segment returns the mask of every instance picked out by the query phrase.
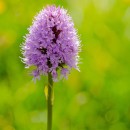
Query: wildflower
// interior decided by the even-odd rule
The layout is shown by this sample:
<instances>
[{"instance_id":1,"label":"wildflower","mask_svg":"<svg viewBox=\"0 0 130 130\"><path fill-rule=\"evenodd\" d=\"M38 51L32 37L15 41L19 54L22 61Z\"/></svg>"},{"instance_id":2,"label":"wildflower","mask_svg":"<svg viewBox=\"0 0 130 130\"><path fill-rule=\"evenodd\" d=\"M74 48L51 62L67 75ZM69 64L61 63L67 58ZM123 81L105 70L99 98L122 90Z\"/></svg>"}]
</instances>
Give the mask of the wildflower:
<instances>
[{"instance_id":1,"label":"wildflower","mask_svg":"<svg viewBox=\"0 0 130 130\"><path fill-rule=\"evenodd\" d=\"M36 66L32 73L34 77L34 78L38 78L42 75L46 75L49 73L51 73L53 80L53 81L57 81L58 77L58 72L57 74L58 70L60 75L66 78L71 69L74 68L78 70L78 55L80 44L77 34L76 30L74 29L74 25L70 16L68 15L66 10L62 8L54 6L49 6L44 9L40 11L40 12L35 18L32 25L29 29L29 33L26 35L24 44L22 45L23 55L24 56L23 61L26 65L27 69L28 68L32 66Z\"/></svg>"}]
</instances>

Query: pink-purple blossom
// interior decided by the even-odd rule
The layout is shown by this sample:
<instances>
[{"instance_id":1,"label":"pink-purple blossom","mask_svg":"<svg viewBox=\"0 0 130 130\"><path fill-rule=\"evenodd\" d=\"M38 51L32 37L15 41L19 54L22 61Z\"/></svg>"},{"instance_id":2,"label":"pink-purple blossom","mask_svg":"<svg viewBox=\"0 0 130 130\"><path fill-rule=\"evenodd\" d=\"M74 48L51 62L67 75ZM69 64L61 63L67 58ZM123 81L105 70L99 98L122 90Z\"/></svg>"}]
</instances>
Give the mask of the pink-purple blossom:
<instances>
[{"instance_id":1,"label":"pink-purple blossom","mask_svg":"<svg viewBox=\"0 0 130 130\"><path fill-rule=\"evenodd\" d=\"M29 33L27 34L25 38L25 42L23 43L22 48L24 58L22 58L24 63L26 64L26 68L32 67L33 65L35 69L33 70L32 75L36 78L40 78L41 75L46 75L51 72L53 79L55 82L58 78L58 72L60 76L61 77L65 77L66 79L68 74L72 68L79 70L78 65L79 56L78 56L80 44L79 39L72 20L70 16L68 15L66 10L62 8L54 6L47 6L47 7L40 11L40 12L35 18L32 25L29 29Z\"/></svg>"}]
</instances>

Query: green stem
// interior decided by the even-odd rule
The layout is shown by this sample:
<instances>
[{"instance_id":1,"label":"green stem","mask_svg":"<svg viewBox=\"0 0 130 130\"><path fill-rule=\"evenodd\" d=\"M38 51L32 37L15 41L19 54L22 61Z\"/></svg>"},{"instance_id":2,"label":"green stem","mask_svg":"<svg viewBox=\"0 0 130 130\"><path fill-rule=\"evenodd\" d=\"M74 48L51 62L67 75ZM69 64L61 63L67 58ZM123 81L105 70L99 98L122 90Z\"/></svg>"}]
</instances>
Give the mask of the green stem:
<instances>
[{"instance_id":1,"label":"green stem","mask_svg":"<svg viewBox=\"0 0 130 130\"><path fill-rule=\"evenodd\" d=\"M47 130L52 130L52 113L53 99L53 83L52 76L49 72L48 77L48 92L47 105L48 110L47 115Z\"/></svg>"}]
</instances>

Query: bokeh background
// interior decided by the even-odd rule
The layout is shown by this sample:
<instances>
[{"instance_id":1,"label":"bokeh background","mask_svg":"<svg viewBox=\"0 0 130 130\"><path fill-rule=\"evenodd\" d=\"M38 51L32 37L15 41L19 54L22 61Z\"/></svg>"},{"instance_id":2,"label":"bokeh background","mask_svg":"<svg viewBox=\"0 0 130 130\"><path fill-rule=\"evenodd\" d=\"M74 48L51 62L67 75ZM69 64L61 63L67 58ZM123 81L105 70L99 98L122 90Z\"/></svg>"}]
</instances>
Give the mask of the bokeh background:
<instances>
[{"instance_id":1,"label":"bokeh background","mask_svg":"<svg viewBox=\"0 0 130 130\"><path fill-rule=\"evenodd\" d=\"M44 94L44 87L47 83L47 79L43 76L40 81L35 82L37 83L32 82L32 78L28 74L28 70L24 68L24 65L18 56L22 56L20 50L20 44L24 41L23 38L27 32L27 28L31 25L33 18L42 8L48 4L54 4L62 6L67 9L69 13L72 17L81 40L82 47L82 51L80 54L81 59L80 68L81 72L77 72L76 70L72 70L72 72L69 76L68 80L63 80L54 84L55 94L55 100L53 110L53 130L130 130L130 0L49 0L0 0L0 130L46 130L46 100Z\"/></svg>"}]
</instances>

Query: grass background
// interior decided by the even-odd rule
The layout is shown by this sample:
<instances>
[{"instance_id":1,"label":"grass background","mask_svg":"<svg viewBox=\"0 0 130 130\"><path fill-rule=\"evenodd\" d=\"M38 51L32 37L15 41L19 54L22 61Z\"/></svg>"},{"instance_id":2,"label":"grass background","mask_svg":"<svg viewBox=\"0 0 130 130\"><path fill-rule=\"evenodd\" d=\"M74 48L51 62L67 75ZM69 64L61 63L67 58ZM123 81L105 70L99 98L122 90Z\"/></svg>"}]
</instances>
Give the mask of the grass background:
<instances>
[{"instance_id":1,"label":"grass background","mask_svg":"<svg viewBox=\"0 0 130 130\"><path fill-rule=\"evenodd\" d=\"M75 70L70 74L68 80L63 80L55 84L55 100L53 110L53 130L130 130L130 0L49 0L7 0L0 0L0 130L46 130L46 102L44 94L44 87L47 82L45 77L41 77L43 78L35 84L31 81L33 79L28 75L28 71L24 68L24 64L20 60L19 56L21 56L20 45L23 41L23 37L27 32L27 28L31 25L33 17L45 6L48 4L54 4L62 6L67 9L69 13L72 17L81 40L82 48L82 52L80 53L81 61L80 68L81 72L80 73Z\"/></svg>"}]
</instances>

